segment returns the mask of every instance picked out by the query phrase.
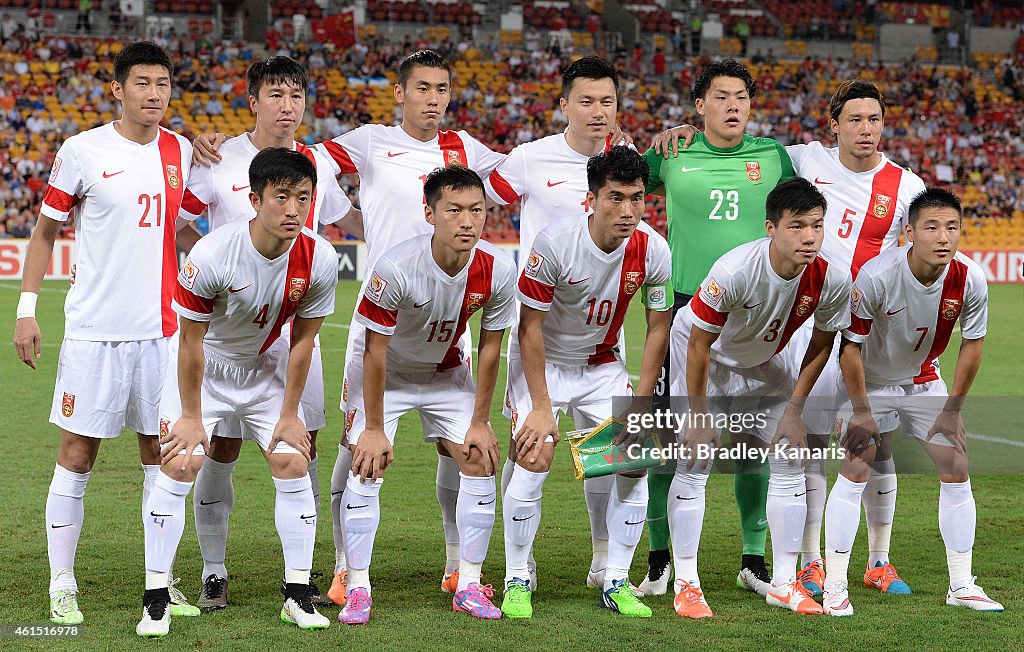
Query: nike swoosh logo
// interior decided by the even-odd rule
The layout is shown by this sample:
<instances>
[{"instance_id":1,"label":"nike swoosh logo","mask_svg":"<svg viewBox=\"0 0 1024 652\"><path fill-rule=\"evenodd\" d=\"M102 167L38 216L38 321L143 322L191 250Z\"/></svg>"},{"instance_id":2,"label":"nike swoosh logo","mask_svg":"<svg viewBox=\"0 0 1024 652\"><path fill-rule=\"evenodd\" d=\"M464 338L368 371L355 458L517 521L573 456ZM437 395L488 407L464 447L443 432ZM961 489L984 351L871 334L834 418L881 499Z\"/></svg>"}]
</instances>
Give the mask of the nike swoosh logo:
<instances>
[{"instance_id":1,"label":"nike swoosh logo","mask_svg":"<svg viewBox=\"0 0 1024 652\"><path fill-rule=\"evenodd\" d=\"M237 192L245 189L250 187L249 185L239 186L232 185L232 191Z\"/></svg>"},{"instance_id":2,"label":"nike swoosh logo","mask_svg":"<svg viewBox=\"0 0 1024 652\"><path fill-rule=\"evenodd\" d=\"M204 506L209 505L220 503L223 502L220 500L207 502L207 501L200 500L200 505Z\"/></svg>"},{"instance_id":3,"label":"nike swoosh logo","mask_svg":"<svg viewBox=\"0 0 1024 652\"><path fill-rule=\"evenodd\" d=\"M677 494L676 499L679 500L694 500L697 498L696 496L692 497L683 497Z\"/></svg>"},{"instance_id":4,"label":"nike swoosh logo","mask_svg":"<svg viewBox=\"0 0 1024 652\"><path fill-rule=\"evenodd\" d=\"M557 181L558 182L553 182L549 179L548 181L547 179L547 185L549 188L557 186L567 182L567 180Z\"/></svg>"},{"instance_id":5,"label":"nike swoosh logo","mask_svg":"<svg viewBox=\"0 0 1024 652\"><path fill-rule=\"evenodd\" d=\"M346 505L346 508L350 510L368 507L368 503L363 505L355 505L357 506L350 505Z\"/></svg>"},{"instance_id":6,"label":"nike swoosh logo","mask_svg":"<svg viewBox=\"0 0 1024 652\"><path fill-rule=\"evenodd\" d=\"M154 517L170 517L173 515L169 514L159 514L154 511L150 511L150 515Z\"/></svg>"},{"instance_id":7,"label":"nike swoosh logo","mask_svg":"<svg viewBox=\"0 0 1024 652\"><path fill-rule=\"evenodd\" d=\"M65 524L59 525L55 524L51 524L51 528L54 529L58 529L71 526L74 524Z\"/></svg>"},{"instance_id":8,"label":"nike swoosh logo","mask_svg":"<svg viewBox=\"0 0 1024 652\"><path fill-rule=\"evenodd\" d=\"M869 580L875 587L880 588L881 588L882 584L882 579L877 579L877 580L869 578Z\"/></svg>"},{"instance_id":9,"label":"nike swoosh logo","mask_svg":"<svg viewBox=\"0 0 1024 652\"><path fill-rule=\"evenodd\" d=\"M339 490L341 491L332 491L331 494L333 496L338 495L344 493L344 490Z\"/></svg>"},{"instance_id":10,"label":"nike swoosh logo","mask_svg":"<svg viewBox=\"0 0 1024 652\"><path fill-rule=\"evenodd\" d=\"M492 498L489 502L478 501L478 505L482 506L489 505L495 503L496 499L497 498Z\"/></svg>"},{"instance_id":11,"label":"nike swoosh logo","mask_svg":"<svg viewBox=\"0 0 1024 652\"><path fill-rule=\"evenodd\" d=\"M893 311L891 311L887 310L887 314L888 316L892 316L906 309L908 307L906 306L905 306L897 310Z\"/></svg>"},{"instance_id":12,"label":"nike swoosh logo","mask_svg":"<svg viewBox=\"0 0 1024 652\"><path fill-rule=\"evenodd\" d=\"M703 167L693 168L688 168L684 165L681 169L681 172L686 173L694 171L702 170L704 169Z\"/></svg>"},{"instance_id":13,"label":"nike swoosh logo","mask_svg":"<svg viewBox=\"0 0 1024 652\"><path fill-rule=\"evenodd\" d=\"M824 185L832 185L832 182L831 182L820 180L820 178L816 177L815 180L815 184Z\"/></svg>"},{"instance_id":14,"label":"nike swoosh logo","mask_svg":"<svg viewBox=\"0 0 1024 652\"><path fill-rule=\"evenodd\" d=\"M537 514L532 514L524 518L518 518L514 516L512 518L513 521L518 522L524 521L534 517Z\"/></svg>"},{"instance_id":15,"label":"nike swoosh logo","mask_svg":"<svg viewBox=\"0 0 1024 652\"><path fill-rule=\"evenodd\" d=\"M229 293L236 293L244 290L251 286L252 285L251 283L247 285L240 288L229 288Z\"/></svg>"},{"instance_id":16,"label":"nike swoosh logo","mask_svg":"<svg viewBox=\"0 0 1024 652\"><path fill-rule=\"evenodd\" d=\"M763 304L765 302L763 301L758 303L751 305L744 304L743 308L750 310L751 310Z\"/></svg>"},{"instance_id":17,"label":"nike swoosh logo","mask_svg":"<svg viewBox=\"0 0 1024 652\"><path fill-rule=\"evenodd\" d=\"M587 277L583 279L572 280L571 278L568 282L568 285L575 285L583 282L587 280L591 277Z\"/></svg>"},{"instance_id":18,"label":"nike swoosh logo","mask_svg":"<svg viewBox=\"0 0 1024 652\"><path fill-rule=\"evenodd\" d=\"M892 489L884 492L880 490L877 491L878 495L883 495L891 493L897 490L894 488Z\"/></svg>"},{"instance_id":19,"label":"nike swoosh logo","mask_svg":"<svg viewBox=\"0 0 1024 652\"><path fill-rule=\"evenodd\" d=\"M850 550L843 551L835 550L834 552L838 554L846 554L850 552Z\"/></svg>"},{"instance_id":20,"label":"nike swoosh logo","mask_svg":"<svg viewBox=\"0 0 1024 652\"><path fill-rule=\"evenodd\" d=\"M106 179L106 178L110 178L125 172L125 170L115 172L111 173L104 171L102 176Z\"/></svg>"},{"instance_id":21,"label":"nike swoosh logo","mask_svg":"<svg viewBox=\"0 0 1024 652\"><path fill-rule=\"evenodd\" d=\"M758 526L763 526L768 524L768 520L764 519L759 519L757 523Z\"/></svg>"},{"instance_id":22,"label":"nike swoosh logo","mask_svg":"<svg viewBox=\"0 0 1024 652\"><path fill-rule=\"evenodd\" d=\"M806 489L804 492L794 494L794 497L801 497L807 494L807 493Z\"/></svg>"},{"instance_id":23,"label":"nike swoosh logo","mask_svg":"<svg viewBox=\"0 0 1024 652\"><path fill-rule=\"evenodd\" d=\"M403 155L409 153L408 151L399 152L395 153L390 151L388 151L387 155L390 159L391 158Z\"/></svg>"},{"instance_id":24,"label":"nike swoosh logo","mask_svg":"<svg viewBox=\"0 0 1024 652\"><path fill-rule=\"evenodd\" d=\"M316 517L316 513L308 515L306 515L300 514L300 519L303 520L311 519Z\"/></svg>"},{"instance_id":25,"label":"nike swoosh logo","mask_svg":"<svg viewBox=\"0 0 1024 652\"><path fill-rule=\"evenodd\" d=\"M417 304L414 303L414 308L417 309L421 308L426 305L433 301L433 298L430 299L424 302Z\"/></svg>"},{"instance_id":26,"label":"nike swoosh logo","mask_svg":"<svg viewBox=\"0 0 1024 652\"><path fill-rule=\"evenodd\" d=\"M628 526L636 525L644 523L646 519L643 520L635 522L631 522L627 521L624 523Z\"/></svg>"}]
</instances>

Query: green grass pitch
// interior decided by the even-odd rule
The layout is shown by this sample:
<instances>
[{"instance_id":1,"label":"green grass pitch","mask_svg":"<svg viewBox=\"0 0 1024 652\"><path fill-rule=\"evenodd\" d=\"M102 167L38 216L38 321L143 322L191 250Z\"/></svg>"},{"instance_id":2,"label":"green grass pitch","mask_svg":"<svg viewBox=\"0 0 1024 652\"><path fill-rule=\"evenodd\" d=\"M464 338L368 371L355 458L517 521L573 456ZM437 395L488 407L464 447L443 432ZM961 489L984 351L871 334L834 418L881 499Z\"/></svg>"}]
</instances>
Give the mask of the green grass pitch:
<instances>
[{"instance_id":1,"label":"green grass pitch","mask_svg":"<svg viewBox=\"0 0 1024 652\"><path fill-rule=\"evenodd\" d=\"M858 612L850 619L803 617L766 606L762 599L734 587L741 542L730 476L712 477L700 557L702 582L716 618L705 622L684 621L673 613L670 595L645 599L656 612L650 620L630 620L599 608L597 593L583 587L590 558L588 522L580 484L573 479L567 450L560 450L545 488L544 517L536 544L540 581L532 622L480 622L451 610L451 597L438 591L445 551L434 487L436 460L433 446L422 444L417 418L404 419L396 441L396 460L382 491L382 516L372 568L375 604L371 624L357 629L334 622L328 631L305 633L279 622L282 557L273 522L273 487L266 465L253 444L245 445L235 476L236 499L228 545L231 606L227 611L174 621L165 641L139 641L133 629L141 614L144 565L140 508L142 475L132 435L103 444L88 490L85 525L75 566L86 620L84 638L73 640L36 639L0 642L0 649L122 650L160 647L171 650L283 649L510 650L820 649L879 650L932 646L962 650L1020 648L1024 616L1024 593L1019 561L1024 556L1024 483L1020 475L974 475L973 483L979 507L974 569L988 593L1006 605L1007 613L986 615L944 606L947 579L944 551L937 525L938 479L924 475L902 476L891 557L915 592L913 596L885 596L864 588L856 572L867 555L863 525L851 563L851 598ZM40 368L33 372L17 361L11 342L19 283L0 282L0 315L4 315L6 352L0 359L2 433L0 487L0 624L46 624L48 575L43 510L58 443L57 429L47 422L63 325L64 282L46 282L38 311L44 338ZM974 392L994 396L1021 395L1017 374L1023 358L1019 330L1024 311L1020 287L992 286L986 357ZM328 406L337 405L346 328L358 288L354 281L339 284L336 314L329 318L322 334ZM334 563L329 511L329 483L342 417L329 409L329 425L319 436L322 517L318 529L315 568L329 575ZM186 594L195 599L200 584L201 560L192 523L187 525L174 569ZM504 572L500 511L483 575L498 588ZM630 362L638 365L643 336L643 313L633 309L627 321ZM500 413L501 376L492 419L504 452L508 426ZM1022 457L1020 447L991 443L978 447L1011 460ZM647 539L644 535L632 571L637 583L646 566ZM947 353L945 368L951 376L952 358ZM324 611L334 621L337 608Z\"/></svg>"}]
</instances>

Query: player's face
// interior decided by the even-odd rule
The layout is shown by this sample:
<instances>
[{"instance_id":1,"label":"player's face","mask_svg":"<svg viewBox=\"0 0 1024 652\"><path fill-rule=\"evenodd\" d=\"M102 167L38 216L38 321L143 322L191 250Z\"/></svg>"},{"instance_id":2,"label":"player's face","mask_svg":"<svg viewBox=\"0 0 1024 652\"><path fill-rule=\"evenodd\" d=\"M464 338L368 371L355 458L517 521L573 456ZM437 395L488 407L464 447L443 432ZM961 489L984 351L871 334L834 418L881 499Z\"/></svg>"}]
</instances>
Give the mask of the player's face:
<instances>
[{"instance_id":1,"label":"player's face","mask_svg":"<svg viewBox=\"0 0 1024 652\"><path fill-rule=\"evenodd\" d=\"M830 120L830 126L837 139L839 150L856 158L870 158L876 153L884 124L881 107L877 100L870 98L859 98L846 101L837 119Z\"/></svg>"},{"instance_id":2,"label":"player's face","mask_svg":"<svg viewBox=\"0 0 1024 652\"><path fill-rule=\"evenodd\" d=\"M645 186L640 179L627 183L610 180L600 187L596 197L592 192L588 192L587 198L594 210L593 217L597 232L603 233L616 239L627 239L632 236L645 210Z\"/></svg>"},{"instance_id":3,"label":"player's face","mask_svg":"<svg viewBox=\"0 0 1024 652\"><path fill-rule=\"evenodd\" d=\"M418 131L429 132L437 130L449 104L451 80L448 72L444 69L416 65L412 70L409 79L404 87L396 84L394 91L395 100L403 109L403 123Z\"/></svg>"},{"instance_id":4,"label":"player's face","mask_svg":"<svg viewBox=\"0 0 1024 652\"><path fill-rule=\"evenodd\" d=\"M115 98L121 102L123 115L126 120L145 126L151 127L159 124L163 118L169 103L171 88L169 71L161 65L136 65L131 68L123 85L115 81L111 81L111 90Z\"/></svg>"},{"instance_id":5,"label":"player's face","mask_svg":"<svg viewBox=\"0 0 1024 652\"><path fill-rule=\"evenodd\" d=\"M915 224L906 226L907 241L913 243L912 255L930 266L939 266L947 264L951 261L958 248L960 237L961 217L955 209L947 207L922 208Z\"/></svg>"},{"instance_id":6,"label":"player's face","mask_svg":"<svg viewBox=\"0 0 1024 652\"><path fill-rule=\"evenodd\" d=\"M292 138L303 118L306 98L304 91L300 88L284 81L263 84L258 93L258 97L249 96L249 106L255 115L258 129L271 134L276 138Z\"/></svg>"},{"instance_id":7,"label":"player's face","mask_svg":"<svg viewBox=\"0 0 1024 652\"><path fill-rule=\"evenodd\" d=\"M706 96L695 101L697 112L705 118L705 130L722 140L733 141L742 138L749 117L751 100L744 83L740 78L720 76L713 79Z\"/></svg>"},{"instance_id":8,"label":"player's face","mask_svg":"<svg viewBox=\"0 0 1024 652\"><path fill-rule=\"evenodd\" d=\"M560 106L568 121L568 129L578 137L595 140L605 138L613 129L616 122L617 98L614 82L610 78L594 79L579 78L574 81L567 98L560 98Z\"/></svg>"},{"instance_id":9,"label":"player's face","mask_svg":"<svg viewBox=\"0 0 1024 652\"><path fill-rule=\"evenodd\" d=\"M425 220L434 226L434 241L461 253L470 251L480 239L486 217L485 198L483 192L477 188L457 190L446 187L434 207L425 206Z\"/></svg>"},{"instance_id":10,"label":"player's face","mask_svg":"<svg viewBox=\"0 0 1024 652\"><path fill-rule=\"evenodd\" d=\"M775 250L785 262L794 266L805 265L813 262L821 248L824 235L824 211L820 208L816 208L807 213L796 213L786 209L777 226L767 221L768 235L773 238Z\"/></svg>"},{"instance_id":11,"label":"player's face","mask_svg":"<svg viewBox=\"0 0 1024 652\"><path fill-rule=\"evenodd\" d=\"M306 179L298 184L292 185L281 182L273 182L267 185L260 196L250 191L250 200L256 212L255 220L258 226L275 238L283 240L291 240L298 236L305 222L313 195L313 185L311 180Z\"/></svg>"}]
</instances>

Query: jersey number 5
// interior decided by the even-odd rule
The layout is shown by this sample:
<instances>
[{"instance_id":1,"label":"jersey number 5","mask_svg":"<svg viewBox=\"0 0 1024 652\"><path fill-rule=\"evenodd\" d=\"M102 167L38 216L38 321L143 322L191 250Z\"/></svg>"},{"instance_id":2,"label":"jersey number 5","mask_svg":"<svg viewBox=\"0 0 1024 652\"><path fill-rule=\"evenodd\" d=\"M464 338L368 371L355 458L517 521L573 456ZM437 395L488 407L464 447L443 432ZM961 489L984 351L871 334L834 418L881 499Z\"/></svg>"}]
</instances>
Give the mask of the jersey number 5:
<instances>
[{"instance_id":1,"label":"jersey number 5","mask_svg":"<svg viewBox=\"0 0 1024 652\"><path fill-rule=\"evenodd\" d=\"M738 215L738 210L739 194L737 190L729 190L725 192L719 189L712 189L709 198L717 203L709 215L708 220L722 220L723 218L729 221L733 221L737 219ZM724 204L725 210L723 214L719 213Z\"/></svg>"}]
</instances>

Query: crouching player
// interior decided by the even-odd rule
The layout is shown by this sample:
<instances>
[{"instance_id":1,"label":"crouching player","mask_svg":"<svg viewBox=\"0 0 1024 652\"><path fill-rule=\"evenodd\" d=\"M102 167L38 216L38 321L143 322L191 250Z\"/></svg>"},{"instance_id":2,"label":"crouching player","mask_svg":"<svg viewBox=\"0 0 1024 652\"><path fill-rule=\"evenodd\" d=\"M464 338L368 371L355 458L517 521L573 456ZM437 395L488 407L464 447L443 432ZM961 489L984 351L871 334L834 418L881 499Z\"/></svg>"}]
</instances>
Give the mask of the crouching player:
<instances>
[{"instance_id":1,"label":"crouching player","mask_svg":"<svg viewBox=\"0 0 1024 652\"><path fill-rule=\"evenodd\" d=\"M722 415L750 415L750 428L766 450L770 471L767 511L773 554L773 577L765 597L768 604L803 613L821 613L821 608L795 579L806 511L806 491L802 463L790 459L794 449L806 449L806 428L801 415L804 401L824 367L837 332L849 325L850 273L817 256L822 244L826 200L812 184L800 178L782 182L766 198L767 237L738 247L719 258L691 302L677 314L672 327L672 395L688 397L690 422L681 443L689 458L678 463L669 498L669 518L676 576L675 611L681 616L698 619L713 616L701 590L697 569L697 553L705 509L705 489L712 459L695 457L719 444L719 430L700 416L712 415L716 424ZM814 330L805 352L786 347L797 328L814 315Z\"/></svg>"},{"instance_id":2,"label":"crouching player","mask_svg":"<svg viewBox=\"0 0 1024 652\"><path fill-rule=\"evenodd\" d=\"M826 503L826 576L823 606L826 613L840 617L854 614L848 595L847 570L859 520L859 507L879 439L879 430L889 435L901 424L905 434L918 438L940 475L939 528L946 550L950 582L945 603L981 611L1002 611L1004 606L988 597L972 576L972 555L976 525L976 508L969 477L965 432L960 410L980 367L987 320L987 283L983 270L969 258L957 252L963 208L955 195L943 189L930 189L918 195L909 206L906 238L910 244L884 252L861 267L852 295L852 324L843 334L840 364L851 399L846 414L851 414L841 443L853 454L846 457ZM949 393L939 373L938 363L959 320L962 340Z\"/></svg>"},{"instance_id":3,"label":"crouching player","mask_svg":"<svg viewBox=\"0 0 1024 652\"><path fill-rule=\"evenodd\" d=\"M533 615L528 559L539 526L543 483L548 473L558 435L557 413L571 413L577 428L593 428L612 416L612 397L629 395L631 387L617 339L630 301L639 293L645 297L647 326L638 391L639 396L651 396L667 346L671 303L671 262L667 241L640 220L645 208L644 194L649 172L647 164L636 151L619 146L590 159L587 166L588 186L587 201L594 209L588 219L563 218L540 231L518 283L518 296L523 303L518 330L520 357L509 359L509 397L512 408L515 449L509 453L515 465L503 499L506 559L505 593L502 608L508 617L529 618ZM643 472L615 475L605 522L600 524L609 543L600 605L630 616L650 617L651 609L638 600L628 580L628 571L646 519L647 485ZM525 417L516 432L519 417Z\"/></svg>"},{"instance_id":4,"label":"crouching player","mask_svg":"<svg viewBox=\"0 0 1024 652\"><path fill-rule=\"evenodd\" d=\"M433 226L433 234L414 237L385 252L378 261L356 310L356 318L367 330L365 349L348 366L349 398L345 425L353 463L344 492L342 514L348 573L348 598L338 620L348 624L364 624L370 617L371 600L369 566L380 515L379 492L385 471L394 459L392 446L400 417L412 410L418 410L426 438L439 441L459 466L461 479L455 517L460 537L459 577L452 608L482 619L498 619L503 614L491 603L492 589L480 584L481 568L486 555L495 518L497 443L488 419L498 371L504 331L515 322L514 298L515 262L481 237L486 215L484 185L475 172L459 165L431 171L424 183L426 221ZM460 343L471 315L482 311L475 384Z\"/></svg>"},{"instance_id":5,"label":"crouching player","mask_svg":"<svg viewBox=\"0 0 1024 652\"><path fill-rule=\"evenodd\" d=\"M332 247L303 226L315 191L316 171L305 155L279 147L257 153L249 167L250 199L257 215L250 221L227 224L198 241L179 275L173 306L180 317L180 338L176 363L172 355L160 405L162 466L144 508L146 587L143 600L143 617L135 629L141 637L166 636L169 628L168 572L184 530L186 497L203 462L211 433L226 419L238 418L245 437L256 440L267 459L276 488L275 521L284 552L285 602L279 617L304 629L326 628L330 622L312 606L309 581L315 537L316 511L307 468L311 443L298 409L316 336L325 316L333 312L338 261ZM279 336L283 325L292 322L291 344Z\"/></svg>"}]
</instances>

